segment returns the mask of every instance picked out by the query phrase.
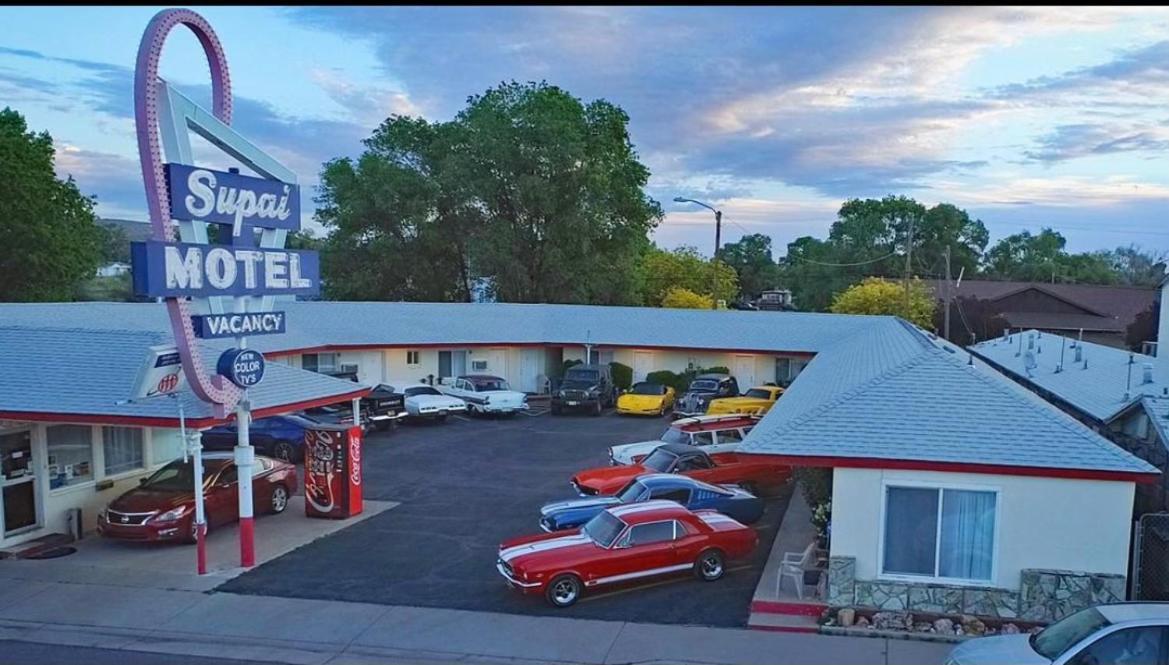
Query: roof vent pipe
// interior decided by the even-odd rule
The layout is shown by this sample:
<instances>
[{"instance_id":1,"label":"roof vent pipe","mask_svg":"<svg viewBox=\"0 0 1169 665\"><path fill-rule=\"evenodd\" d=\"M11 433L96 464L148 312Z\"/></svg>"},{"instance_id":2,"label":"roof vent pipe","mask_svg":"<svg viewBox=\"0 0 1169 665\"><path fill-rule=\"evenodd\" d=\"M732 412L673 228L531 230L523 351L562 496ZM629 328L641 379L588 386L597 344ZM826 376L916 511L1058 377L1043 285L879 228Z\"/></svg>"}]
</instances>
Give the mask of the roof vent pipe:
<instances>
[{"instance_id":1,"label":"roof vent pipe","mask_svg":"<svg viewBox=\"0 0 1169 665\"><path fill-rule=\"evenodd\" d=\"M1027 347L1029 351L1034 349L1034 340L1035 342L1034 334L1029 334L1028 337L1028 343Z\"/></svg>"},{"instance_id":2,"label":"roof vent pipe","mask_svg":"<svg viewBox=\"0 0 1169 665\"><path fill-rule=\"evenodd\" d=\"M1083 359L1082 347L1076 344L1075 347L1074 362L1078 363L1082 361Z\"/></svg>"},{"instance_id":3,"label":"roof vent pipe","mask_svg":"<svg viewBox=\"0 0 1169 665\"><path fill-rule=\"evenodd\" d=\"M1143 363L1143 372L1142 385L1147 384L1153 383L1153 365L1150 363Z\"/></svg>"},{"instance_id":4,"label":"roof vent pipe","mask_svg":"<svg viewBox=\"0 0 1169 665\"><path fill-rule=\"evenodd\" d=\"M1130 351L1129 357L1129 361L1127 364L1127 368L1126 387L1123 400L1127 402L1130 398L1131 380L1132 369L1134 362L1133 354Z\"/></svg>"}]
</instances>

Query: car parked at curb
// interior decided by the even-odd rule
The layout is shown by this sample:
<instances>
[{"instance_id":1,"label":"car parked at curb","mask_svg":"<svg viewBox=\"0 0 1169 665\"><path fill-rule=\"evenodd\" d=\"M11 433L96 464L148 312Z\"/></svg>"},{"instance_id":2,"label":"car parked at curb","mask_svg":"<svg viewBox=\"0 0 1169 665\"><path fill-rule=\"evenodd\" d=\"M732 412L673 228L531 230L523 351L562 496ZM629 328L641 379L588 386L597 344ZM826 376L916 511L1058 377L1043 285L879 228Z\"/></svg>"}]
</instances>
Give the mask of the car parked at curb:
<instances>
[{"instance_id":1,"label":"car parked at curb","mask_svg":"<svg viewBox=\"0 0 1169 665\"><path fill-rule=\"evenodd\" d=\"M304 456L303 449L306 430L329 422L301 414L289 414L256 419L249 425L249 439L258 454L293 463L301 462ZM204 449L211 451L232 451L237 444L238 434L235 420L210 428L202 432L201 438Z\"/></svg>"},{"instance_id":2,"label":"car parked at curb","mask_svg":"<svg viewBox=\"0 0 1169 665\"><path fill-rule=\"evenodd\" d=\"M666 575L690 572L703 581L716 581L725 575L728 562L749 556L757 546L758 536L753 529L714 511L692 512L672 501L651 501L607 508L588 521L582 528L564 532L538 534L505 541L499 548L496 567L509 586L526 594L541 594L552 606L561 608L573 605L587 589L618 583L634 582Z\"/></svg>"},{"instance_id":3,"label":"car parked at curb","mask_svg":"<svg viewBox=\"0 0 1169 665\"><path fill-rule=\"evenodd\" d=\"M660 500L674 501L692 511L715 510L745 524L753 524L763 516L764 502L741 488L734 486L717 486L685 476L673 474L645 474L636 478L614 495L572 499L550 503L541 508L540 527L547 532L578 528L603 510L614 506Z\"/></svg>"},{"instance_id":4,"label":"car parked at curb","mask_svg":"<svg viewBox=\"0 0 1169 665\"><path fill-rule=\"evenodd\" d=\"M468 413L479 414L494 414L513 415L528 408L527 395L523 392L512 390L508 382L500 377L488 375L464 375L440 382L437 389L444 394L466 401Z\"/></svg>"},{"instance_id":5,"label":"car parked at curb","mask_svg":"<svg viewBox=\"0 0 1169 665\"><path fill-rule=\"evenodd\" d=\"M553 393L550 406L552 415L559 415L566 410L584 410L594 416L600 416L604 409L615 405L617 398L617 390L612 378L611 366L603 364L594 365L578 365L568 368L558 389Z\"/></svg>"},{"instance_id":6,"label":"car parked at curb","mask_svg":"<svg viewBox=\"0 0 1169 665\"><path fill-rule=\"evenodd\" d=\"M741 395L736 397L717 398L711 401L707 409L707 415L730 414L744 414L763 415L773 406L786 390L782 387L765 385L751 388Z\"/></svg>"},{"instance_id":7,"label":"car parked at curb","mask_svg":"<svg viewBox=\"0 0 1169 665\"><path fill-rule=\"evenodd\" d=\"M141 480L139 486L120 495L98 514L98 533L107 538L138 541L168 541L195 542L194 460L176 459ZM231 453L214 452L203 454L203 485L205 513L208 530L238 521L238 471ZM278 514L286 509L289 499L298 487L298 478L295 466L287 462L257 455L252 476L255 514Z\"/></svg>"},{"instance_id":8,"label":"car parked at curb","mask_svg":"<svg viewBox=\"0 0 1169 665\"><path fill-rule=\"evenodd\" d=\"M616 413L624 415L641 415L662 416L671 411L675 400L675 392L673 387L650 382L637 382L627 391L621 393L616 402Z\"/></svg>"},{"instance_id":9,"label":"car parked at curb","mask_svg":"<svg viewBox=\"0 0 1169 665\"><path fill-rule=\"evenodd\" d=\"M733 376L723 374L703 374L694 378L683 395L679 397L675 403L673 413L675 418L705 415L711 401L719 398L739 396L739 389L737 381Z\"/></svg>"},{"instance_id":10,"label":"car parked at curb","mask_svg":"<svg viewBox=\"0 0 1169 665\"><path fill-rule=\"evenodd\" d=\"M411 418L434 419L444 421L451 413L461 413L467 410L466 402L458 398L443 394L432 386L424 384L415 384L406 386L402 390L406 411Z\"/></svg>"},{"instance_id":11,"label":"car parked at curb","mask_svg":"<svg viewBox=\"0 0 1169 665\"><path fill-rule=\"evenodd\" d=\"M1121 602L1090 607L1069 615L1049 625L1036 634L1016 634L977 638L961 643L951 651L945 663L951 665L1161 665L1169 661L1169 603L1155 602Z\"/></svg>"},{"instance_id":12,"label":"car parked at curb","mask_svg":"<svg viewBox=\"0 0 1169 665\"><path fill-rule=\"evenodd\" d=\"M674 420L659 439L612 446L608 449L609 464L633 464L638 462L658 447L666 443L676 443L701 447L709 454L735 451L747 434L759 421L758 417L735 414L728 415L702 416Z\"/></svg>"},{"instance_id":13,"label":"car parked at curb","mask_svg":"<svg viewBox=\"0 0 1169 665\"><path fill-rule=\"evenodd\" d=\"M788 465L774 461L768 455L748 455L736 453L722 453L711 455L696 447L683 444L665 444L658 447L638 464L600 467L579 472L571 480L573 486L581 496L612 495L621 490L632 479L646 473L679 473L711 484L735 484L757 496L775 492L789 480L792 471Z\"/></svg>"}]
</instances>

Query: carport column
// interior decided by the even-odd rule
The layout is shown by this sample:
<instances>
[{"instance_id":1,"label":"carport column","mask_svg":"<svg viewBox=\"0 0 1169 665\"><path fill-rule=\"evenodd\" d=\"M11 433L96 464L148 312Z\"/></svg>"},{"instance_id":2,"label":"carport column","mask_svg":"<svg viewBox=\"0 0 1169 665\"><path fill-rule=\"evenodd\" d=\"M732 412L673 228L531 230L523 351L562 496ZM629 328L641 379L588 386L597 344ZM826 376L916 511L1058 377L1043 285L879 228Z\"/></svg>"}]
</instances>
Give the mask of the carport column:
<instances>
[{"instance_id":1,"label":"carport column","mask_svg":"<svg viewBox=\"0 0 1169 665\"><path fill-rule=\"evenodd\" d=\"M352 398L352 406L353 422L354 426L361 426L361 421L360 398Z\"/></svg>"},{"instance_id":2,"label":"carport column","mask_svg":"<svg viewBox=\"0 0 1169 665\"><path fill-rule=\"evenodd\" d=\"M237 430L238 434L237 445L234 450L234 458L238 476L238 507L240 531L240 556L241 566L246 568L254 566L255 560L253 506L252 467L254 463L254 450L250 444L250 403L246 392L237 407Z\"/></svg>"}]
</instances>

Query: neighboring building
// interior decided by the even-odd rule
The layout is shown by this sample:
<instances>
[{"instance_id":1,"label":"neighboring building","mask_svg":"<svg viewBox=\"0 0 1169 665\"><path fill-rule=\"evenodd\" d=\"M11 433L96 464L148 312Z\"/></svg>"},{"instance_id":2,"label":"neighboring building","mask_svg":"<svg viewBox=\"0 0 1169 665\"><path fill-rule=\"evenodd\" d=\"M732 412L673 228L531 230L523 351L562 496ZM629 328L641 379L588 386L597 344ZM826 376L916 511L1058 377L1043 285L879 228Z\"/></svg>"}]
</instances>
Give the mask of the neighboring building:
<instances>
[{"instance_id":1,"label":"neighboring building","mask_svg":"<svg viewBox=\"0 0 1169 665\"><path fill-rule=\"evenodd\" d=\"M95 529L97 512L122 492L135 486L139 479L182 454L177 401L182 399L188 427L198 430L218 424L209 407L185 390L176 398L157 398L119 406L118 401L128 398L148 347L171 339L170 333L57 327L50 316L34 327L0 327L0 346L4 359L0 364L0 548L12 546L53 532L67 532L67 516L72 509L80 509L84 530ZM334 403L362 395L367 390L350 383L278 365L270 367L262 383L248 391L255 417L285 413L317 405ZM163 307L151 304L142 306L164 314Z\"/></svg>"},{"instance_id":2,"label":"neighboring building","mask_svg":"<svg viewBox=\"0 0 1169 665\"><path fill-rule=\"evenodd\" d=\"M788 311L794 309L794 304L791 290L785 289L774 289L761 292L759 297L754 303L757 308L761 310L778 311Z\"/></svg>"},{"instance_id":3,"label":"neighboring building","mask_svg":"<svg viewBox=\"0 0 1169 665\"><path fill-rule=\"evenodd\" d=\"M1125 337L1127 327L1157 300L1157 289L1141 287L979 280L964 279L951 295L955 298L971 297L989 301L996 305L1012 331L1033 329L1073 336L1082 333L1085 340L1120 348L1127 348ZM933 281L930 285L935 295L941 300L944 287L942 281ZM951 324L961 326L961 320Z\"/></svg>"},{"instance_id":4,"label":"neighboring building","mask_svg":"<svg viewBox=\"0 0 1169 665\"><path fill-rule=\"evenodd\" d=\"M96 277L115 277L130 273L131 265L121 262L113 262L97 268Z\"/></svg>"}]
</instances>

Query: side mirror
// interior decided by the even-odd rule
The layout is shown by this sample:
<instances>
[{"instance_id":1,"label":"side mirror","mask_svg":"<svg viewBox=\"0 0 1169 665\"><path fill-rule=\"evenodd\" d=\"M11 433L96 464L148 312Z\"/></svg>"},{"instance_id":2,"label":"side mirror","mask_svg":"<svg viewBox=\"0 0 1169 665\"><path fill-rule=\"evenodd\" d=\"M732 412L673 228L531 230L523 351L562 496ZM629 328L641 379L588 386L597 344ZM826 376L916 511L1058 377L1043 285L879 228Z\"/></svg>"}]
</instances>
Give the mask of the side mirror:
<instances>
[{"instance_id":1,"label":"side mirror","mask_svg":"<svg viewBox=\"0 0 1169 665\"><path fill-rule=\"evenodd\" d=\"M149 478L143 477L139 478L138 482L139 486L144 486Z\"/></svg>"}]
</instances>

